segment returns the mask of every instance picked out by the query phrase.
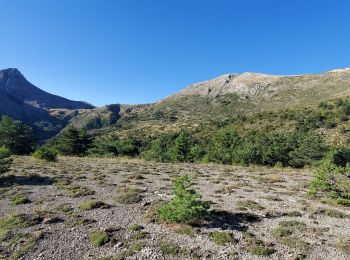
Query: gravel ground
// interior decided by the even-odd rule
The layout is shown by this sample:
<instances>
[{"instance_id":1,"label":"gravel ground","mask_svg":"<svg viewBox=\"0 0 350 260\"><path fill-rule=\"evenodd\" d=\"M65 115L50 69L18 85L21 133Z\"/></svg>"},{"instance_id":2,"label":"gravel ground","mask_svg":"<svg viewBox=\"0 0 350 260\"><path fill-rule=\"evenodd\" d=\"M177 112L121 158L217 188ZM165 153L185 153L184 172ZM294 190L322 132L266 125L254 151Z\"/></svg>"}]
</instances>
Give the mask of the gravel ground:
<instances>
[{"instance_id":1,"label":"gravel ground","mask_svg":"<svg viewBox=\"0 0 350 260\"><path fill-rule=\"evenodd\" d=\"M29 157L16 157L11 171L0 179L0 259L7 259L186 259L345 259L350 259L350 212L349 208L326 204L316 200L307 195L307 185L313 175L308 171L289 169L190 164L174 164L156 163L124 159L75 158L61 157L57 163L47 163L36 161ZM194 226L190 226L162 224L152 221L152 211L160 201L168 201L171 197L171 181L177 174L188 174L192 177L194 186L204 199L212 202L210 220ZM141 192L141 200L137 202L121 203L118 197L123 187L137 187ZM103 231L108 235L108 241L100 246L94 246L90 240L90 234L96 230ZM35 220L27 225L17 224L10 228L3 227L7 219L17 215ZM213 240L211 233L215 231L229 233L233 239L220 244ZM79 206L89 201L100 201L106 203L101 207L85 210ZM14 198L19 195L25 196L27 201L15 203ZM133 224L139 224L141 231L132 231L128 228ZM287 232L278 232L283 225L289 225Z\"/></svg>"}]
</instances>

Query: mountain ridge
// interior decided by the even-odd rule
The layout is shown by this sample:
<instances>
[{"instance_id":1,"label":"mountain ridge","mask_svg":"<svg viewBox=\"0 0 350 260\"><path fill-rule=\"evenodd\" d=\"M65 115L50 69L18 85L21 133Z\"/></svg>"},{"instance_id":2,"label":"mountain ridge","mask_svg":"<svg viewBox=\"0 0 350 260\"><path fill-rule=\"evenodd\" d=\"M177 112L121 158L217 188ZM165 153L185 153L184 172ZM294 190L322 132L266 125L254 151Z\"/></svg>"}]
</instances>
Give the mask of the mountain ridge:
<instances>
[{"instance_id":1,"label":"mountain ridge","mask_svg":"<svg viewBox=\"0 0 350 260\"><path fill-rule=\"evenodd\" d=\"M28 81L17 68L8 68L8 69L0 70L0 89L1 89L10 95L29 105L40 108L47 109L53 108L70 109L90 109L95 107L83 101L75 101L64 98L57 95L51 94L35 86Z\"/></svg>"},{"instance_id":2,"label":"mountain ridge","mask_svg":"<svg viewBox=\"0 0 350 260\"><path fill-rule=\"evenodd\" d=\"M91 131L114 131L118 128L121 132L143 131L148 128L153 134L159 131L175 130L185 126L189 127L212 121L223 121L239 115L246 115L266 111L273 111L286 108L316 106L319 102L341 97L350 96L350 68L342 68L316 74L286 75L272 75L250 72L224 74L215 78L192 84L182 90L154 103L130 105L115 104L97 108L80 101L73 101L45 92L32 84L16 69L0 70L0 114L5 114L29 124L38 132L41 139L46 139L56 135L69 125L73 125Z\"/></svg>"}]
</instances>

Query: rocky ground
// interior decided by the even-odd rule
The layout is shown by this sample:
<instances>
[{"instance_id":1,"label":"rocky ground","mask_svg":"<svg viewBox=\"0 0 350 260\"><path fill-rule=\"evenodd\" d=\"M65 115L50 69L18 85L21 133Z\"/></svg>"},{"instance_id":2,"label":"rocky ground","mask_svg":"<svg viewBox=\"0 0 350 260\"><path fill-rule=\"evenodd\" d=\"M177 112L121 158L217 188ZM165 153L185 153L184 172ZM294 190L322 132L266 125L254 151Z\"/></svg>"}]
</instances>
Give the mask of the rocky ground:
<instances>
[{"instance_id":1,"label":"rocky ground","mask_svg":"<svg viewBox=\"0 0 350 260\"><path fill-rule=\"evenodd\" d=\"M350 259L350 212L349 208L326 204L307 196L307 184L313 175L308 171L272 168L248 168L228 166L188 164L165 164L121 159L75 158L61 157L57 163L40 162L28 157L16 157L11 171L0 179L0 258L9 259L269 259ZM207 200L212 202L210 220L194 226L161 224L154 221L154 209L162 202L170 199L172 179L179 174L188 174L192 177L195 189Z\"/></svg>"}]
</instances>

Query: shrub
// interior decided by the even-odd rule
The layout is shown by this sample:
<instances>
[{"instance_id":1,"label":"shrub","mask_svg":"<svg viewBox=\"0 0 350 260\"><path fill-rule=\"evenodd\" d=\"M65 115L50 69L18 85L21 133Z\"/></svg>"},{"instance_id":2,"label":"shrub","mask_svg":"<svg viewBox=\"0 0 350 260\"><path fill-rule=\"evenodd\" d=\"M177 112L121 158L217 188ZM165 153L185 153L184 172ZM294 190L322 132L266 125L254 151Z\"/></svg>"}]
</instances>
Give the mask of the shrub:
<instances>
[{"instance_id":1,"label":"shrub","mask_svg":"<svg viewBox=\"0 0 350 260\"><path fill-rule=\"evenodd\" d=\"M310 165L312 162L317 161L322 159L327 151L328 147L325 145L324 140L317 134L312 132L306 133L308 134L302 133L298 133L297 141L299 146L294 150L289 153L289 155L291 158L290 162L289 162L292 167L301 168L306 165Z\"/></svg>"},{"instance_id":2,"label":"shrub","mask_svg":"<svg viewBox=\"0 0 350 260\"><path fill-rule=\"evenodd\" d=\"M57 161L57 157L58 153L54 149L45 147L40 147L42 148L38 148L33 154L33 156L35 159L42 160L49 162L53 162Z\"/></svg>"},{"instance_id":3,"label":"shrub","mask_svg":"<svg viewBox=\"0 0 350 260\"><path fill-rule=\"evenodd\" d=\"M159 208L159 214L160 218L170 223L174 222L179 223L195 223L201 220L208 214L208 210L210 206L209 203L201 201L199 196L191 187L189 176L185 175L179 177L175 179L173 186L173 193L174 197L170 201Z\"/></svg>"},{"instance_id":4,"label":"shrub","mask_svg":"<svg viewBox=\"0 0 350 260\"><path fill-rule=\"evenodd\" d=\"M109 234L107 232L99 230L95 231L92 231L94 232L90 233L89 239L92 245L96 247L100 247L104 245L109 242L110 238L109 239Z\"/></svg>"},{"instance_id":5,"label":"shrub","mask_svg":"<svg viewBox=\"0 0 350 260\"><path fill-rule=\"evenodd\" d=\"M129 139L123 140L116 138L118 139L108 139L95 141L93 145L93 147L88 149L87 153L92 156L121 156L119 155L128 156L134 156L139 154L139 146L140 144L135 140Z\"/></svg>"},{"instance_id":6,"label":"shrub","mask_svg":"<svg viewBox=\"0 0 350 260\"><path fill-rule=\"evenodd\" d=\"M11 155L10 151L6 148L4 147L0 147L0 174L3 173L7 172L10 168L12 163Z\"/></svg>"},{"instance_id":7,"label":"shrub","mask_svg":"<svg viewBox=\"0 0 350 260\"><path fill-rule=\"evenodd\" d=\"M142 155L143 155L144 159L149 160L153 160L163 162L169 161L169 156L168 151L169 143L172 141L170 136L166 135L163 135L157 139L153 140L150 144L148 148Z\"/></svg>"},{"instance_id":8,"label":"shrub","mask_svg":"<svg viewBox=\"0 0 350 260\"><path fill-rule=\"evenodd\" d=\"M348 148L343 147L334 150L330 152L329 153L327 156L331 161L333 163L338 166L345 167L348 162L349 164L350 160L350 149Z\"/></svg>"},{"instance_id":9,"label":"shrub","mask_svg":"<svg viewBox=\"0 0 350 260\"><path fill-rule=\"evenodd\" d=\"M350 183L349 168L335 165L330 159L324 159L315 170L315 176L309 186L310 193L316 195L322 193L327 195L333 199L339 204L347 205L350 206Z\"/></svg>"}]
</instances>

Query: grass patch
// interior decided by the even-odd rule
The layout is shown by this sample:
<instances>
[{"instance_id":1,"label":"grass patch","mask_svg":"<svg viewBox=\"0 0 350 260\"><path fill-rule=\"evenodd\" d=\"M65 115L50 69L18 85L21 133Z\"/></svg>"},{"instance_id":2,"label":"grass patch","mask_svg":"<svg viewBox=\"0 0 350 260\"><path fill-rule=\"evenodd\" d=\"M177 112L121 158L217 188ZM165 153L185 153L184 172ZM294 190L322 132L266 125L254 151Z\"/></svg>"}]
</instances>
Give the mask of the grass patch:
<instances>
[{"instance_id":1,"label":"grass patch","mask_svg":"<svg viewBox=\"0 0 350 260\"><path fill-rule=\"evenodd\" d=\"M241 200L236 203L236 206L237 210L249 210L247 209L254 210L262 210L266 208L264 207L258 203L252 200Z\"/></svg>"},{"instance_id":2,"label":"grass patch","mask_svg":"<svg viewBox=\"0 0 350 260\"><path fill-rule=\"evenodd\" d=\"M247 232L245 232L244 234L243 232L243 237L246 244L245 248L247 252L248 252L251 254L261 256L268 256L274 253L276 251L275 250L271 244L268 244L261 240L257 239L255 235L251 233Z\"/></svg>"},{"instance_id":3,"label":"grass patch","mask_svg":"<svg viewBox=\"0 0 350 260\"><path fill-rule=\"evenodd\" d=\"M211 239L215 244L223 246L227 244L231 244L236 242L236 241L232 233L219 231L215 231L210 233L210 237Z\"/></svg>"},{"instance_id":4,"label":"grass patch","mask_svg":"<svg viewBox=\"0 0 350 260\"><path fill-rule=\"evenodd\" d=\"M68 196L75 198L80 197L82 197L95 194L95 192L87 187L86 186L82 186L74 184L73 184L66 186L65 190Z\"/></svg>"},{"instance_id":5,"label":"grass patch","mask_svg":"<svg viewBox=\"0 0 350 260\"><path fill-rule=\"evenodd\" d=\"M23 194L19 194L14 196L11 198L11 204L13 205L17 205L26 204L31 202L27 196Z\"/></svg>"},{"instance_id":6,"label":"grass patch","mask_svg":"<svg viewBox=\"0 0 350 260\"><path fill-rule=\"evenodd\" d=\"M129 226L128 229L130 231L134 232L143 230L145 228L141 225L137 224L133 224Z\"/></svg>"},{"instance_id":7,"label":"grass patch","mask_svg":"<svg viewBox=\"0 0 350 260\"><path fill-rule=\"evenodd\" d=\"M319 215L324 215L335 218L341 218L339 219L346 218L349 216L342 212L334 209L324 208L317 208L316 210L311 213Z\"/></svg>"},{"instance_id":8,"label":"grass patch","mask_svg":"<svg viewBox=\"0 0 350 260\"><path fill-rule=\"evenodd\" d=\"M89 239L92 245L96 247L100 247L104 245L110 241L110 238L108 233L104 231L100 230L90 232Z\"/></svg>"},{"instance_id":9,"label":"grass patch","mask_svg":"<svg viewBox=\"0 0 350 260\"><path fill-rule=\"evenodd\" d=\"M140 242L136 242L132 244L129 249L132 254L136 253L142 250L145 246L145 244Z\"/></svg>"},{"instance_id":10,"label":"grass patch","mask_svg":"<svg viewBox=\"0 0 350 260\"><path fill-rule=\"evenodd\" d=\"M16 228L23 228L35 225L41 223L43 219L41 216L37 215L18 214L13 216L5 217L0 219L0 241L4 241L8 239L12 230Z\"/></svg>"},{"instance_id":11,"label":"grass patch","mask_svg":"<svg viewBox=\"0 0 350 260\"><path fill-rule=\"evenodd\" d=\"M79 206L80 209L86 211L95 209L100 208L107 209L105 208L110 208L110 205L109 205L105 203L100 201L90 200L85 202Z\"/></svg>"},{"instance_id":12,"label":"grass patch","mask_svg":"<svg viewBox=\"0 0 350 260\"><path fill-rule=\"evenodd\" d=\"M294 248L300 250L304 252L307 251L308 247L308 243L297 237L296 237L295 233L298 231L305 231L306 229L306 224L301 222L295 221L283 221L279 223L279 227L278 227L271 232L272 236L277 240L283 244L291 248Z\"/></svg>"},{"instance_id":13,"label":"grass patch","mask_svg":"<svg viewBox=\"0 0 350 260\"><path fill-rule=\"evenodd\" d=\"M122 187L117 190L118 194L116 199L117 201L118 202L122 204L131 204L140 202L142 199L141 195L141 191L138 188L134 187Z\"/></svg>"},{"instance_id":14,"label":"grass patch","mask_svg":"<svg viewBox=\"0 0 350 260\"><path fill-rule=\"evenodd\" d=\"M147 237L147 233L143 231L137 231L132 234L132 239L137 240L141 240L146 238Z\"/></svg>"},{"instance_id":15,"label":"grass patch","mask_svg":"<svg viewBox=\"0 0 350 260\"><path fill-rule=\"evenodd\" d=\"M144 179L143 175L140 173L135 173L137 172L133 173L127 176L129 180L130 179L135 180L140 180Z\"/></svg>"},{"instance_id":16,"label":"grass patch","mask_svg":"<svg viewBox=\"0 0 350 260\"><path fill-rule=\"evenodd\" d=\"M189 225L182 225L175 229L175 231L176 233L189 236L190 237L194 237L195 235L195 231L193 227Z\"/></svg>"},{"instance_id":17,"label":"grass patch","mask_svg":"<svg viewBox=\"0 0 350 260\"><path fill-rule=\"evenodd\" d=\"M11 260L18 259L20 258L30 251L36 245L37 241L41 239L43 236L43 235L40 231L39 233L29 234L25 235L24 243L23 241L21 244L21 245L10 257Z\"/></svg>"},{"instance_id":18,"label":"grass patch","mask_svg":"<svg viewBox=\"0 0 350 260\"><path fill-rule=\"evenodd\" d=\"M164 243L160 244L159 248L161 253L167 255L172 255L174 256L178 254L180 250L180 249L177 245L170 243Z\"/></svg>"}]
</instances>

